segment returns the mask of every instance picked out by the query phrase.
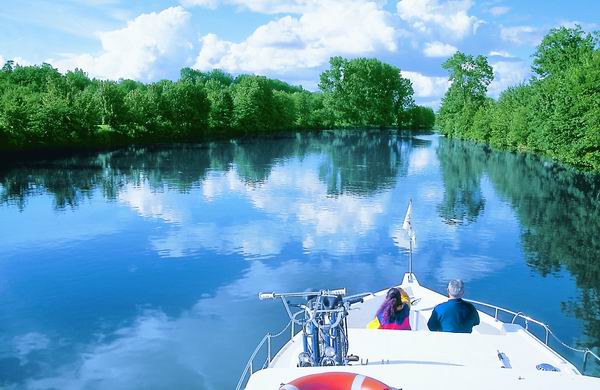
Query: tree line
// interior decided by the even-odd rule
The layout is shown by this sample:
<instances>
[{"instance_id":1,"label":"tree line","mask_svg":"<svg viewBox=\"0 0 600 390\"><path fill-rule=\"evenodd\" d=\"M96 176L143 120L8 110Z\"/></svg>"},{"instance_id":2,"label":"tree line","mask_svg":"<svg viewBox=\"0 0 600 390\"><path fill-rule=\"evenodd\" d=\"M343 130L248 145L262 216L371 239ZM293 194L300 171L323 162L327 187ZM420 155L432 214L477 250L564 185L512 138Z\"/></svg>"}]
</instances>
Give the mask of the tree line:
<instances>
[{"instance_id":1,"label":"tree line","mask_svg":"<svg viewBox=\"0 0 600 390\"><path fill-rule=\"evenodd\" d=\"M492 69L483 55L473 56L457 52L442 65L449 71L449 78L452 83L444 97L436 119L440 132L448 136L485 142L496 148L519 151L529 151L548 156L556 160L591 170L600 171L600 68L599 32L585 33L580 26L572 28L562 27L553 29L545 36L533 55L532 77L528 82L506 89L496 101L486 96L487 88L493 79Z\"/></svg>"},{"instance_id":2,"label":"tree line","mask_svg":"<svg viewBox=\"0 0 600 390\"><path fill-rule=\"evenodd\" d=\"M33 148L81 146L98 146L142 142L191 140L229 134L233 135L281 130L353 127L390 127L431 128L434 123L434 110L414 105L411 81L402 77L399 69L376 59L359 58L350 60L334 56L330 61L330 68L321 74L318 92L311 92L281 81L261 76L243 74L235 77L220 70L202 72L189 68L183 68L177 81L164 80L147 84L132 80L115 81L92 79L82 70L69 71L63 74L48 64L36 66L19 66L8 60L0 72L0 148L10 150Z\"/></svg>"}]
</instances>

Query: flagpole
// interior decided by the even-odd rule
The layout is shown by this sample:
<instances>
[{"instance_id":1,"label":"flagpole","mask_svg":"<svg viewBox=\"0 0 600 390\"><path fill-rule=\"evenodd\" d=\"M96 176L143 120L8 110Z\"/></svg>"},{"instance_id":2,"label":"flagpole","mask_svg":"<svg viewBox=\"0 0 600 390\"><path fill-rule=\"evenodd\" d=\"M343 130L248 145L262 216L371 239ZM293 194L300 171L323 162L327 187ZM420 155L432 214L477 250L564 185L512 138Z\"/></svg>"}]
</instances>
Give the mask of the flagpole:
<instances>
[{"instance_id":1,"label":"flagpole","mask_svg":"<svg viewBox=\"0 0 600 390\"><path fill-rule=\"evenodd\" d=\"M409 273L411 276L413 272L412 267L412 238L409 238Z\"/></svg>"},{"instance_id":2,"label":"flagpole","mask_svg":"<svg viewBox=\"0 0 600 390\"><path fill-rule=\"evenodd\" d=\"M402 227L406 232L409 240L409 266L408 270L409 276L409 281L413 282L412 281L413 267L413 260L412 256L413 248L413 242L415 239L414 232L412 229L411 221L412 205L412 199L410 199L406 214L404 220Z\"/></svg>"}]
</instances>

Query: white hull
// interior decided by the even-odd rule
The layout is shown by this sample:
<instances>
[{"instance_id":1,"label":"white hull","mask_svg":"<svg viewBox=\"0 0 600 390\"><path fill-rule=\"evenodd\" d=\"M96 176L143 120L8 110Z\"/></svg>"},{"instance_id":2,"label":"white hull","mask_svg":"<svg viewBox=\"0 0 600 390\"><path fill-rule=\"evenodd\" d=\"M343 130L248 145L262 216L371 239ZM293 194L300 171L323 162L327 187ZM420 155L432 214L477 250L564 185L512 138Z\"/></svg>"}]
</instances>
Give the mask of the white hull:
<instances>
[{"instance_id":1,"label":"white hull","mask_svg":"<svg viewBox=\"0 0 600 390\"><path fill-rule=\"evenodd\" d=\"M480 311L481 324L473 329L473 334L462 334L430 332L426 324L434 306L447 300L444 296L420 286L415 277L409 278L408 273L400 286L414 299L419 299L411 308L411 331L385 330L370 330L366 328L383 300L387 290L376 293L365 298L363 303L355 305L348 316L349 353L360 357L360 361L349 366L297 368L298 355L302 350L301 334L297 334L274 357L268 367L253 374L246 386L247 390L278 389L280 384L289 382L301 376L323 372L351 372L373 377L391 386L404 389L496 389L600 389L600 379L581 375L574 366L519 325L503 323ZM535 367L543 362L558 368L560 372L540 371ZM498 357L498 350L507 358L502 363Z\"/></svg>"}]
</instances>

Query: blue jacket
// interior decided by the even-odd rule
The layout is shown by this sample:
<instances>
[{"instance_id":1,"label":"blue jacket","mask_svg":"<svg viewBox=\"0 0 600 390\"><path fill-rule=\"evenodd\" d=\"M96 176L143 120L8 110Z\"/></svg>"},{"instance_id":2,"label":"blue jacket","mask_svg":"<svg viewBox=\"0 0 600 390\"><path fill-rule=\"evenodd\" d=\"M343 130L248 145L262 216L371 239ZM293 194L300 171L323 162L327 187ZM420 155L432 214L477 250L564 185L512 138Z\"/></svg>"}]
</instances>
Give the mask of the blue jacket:
<instances>
[{"instance_id":1,"label":"blue jacket","mask_svg":"<svg viewBox=\"0 0 600 390\"><path fill-rule=\"evenodd\" d=\"M449 299L447 302L440 304L435 307L427 324L430 331L436 331L460 333L472 333L472 327L480 323L480 319L477 311L473 305L460 299Z\"/></svg>"}]
</instances>

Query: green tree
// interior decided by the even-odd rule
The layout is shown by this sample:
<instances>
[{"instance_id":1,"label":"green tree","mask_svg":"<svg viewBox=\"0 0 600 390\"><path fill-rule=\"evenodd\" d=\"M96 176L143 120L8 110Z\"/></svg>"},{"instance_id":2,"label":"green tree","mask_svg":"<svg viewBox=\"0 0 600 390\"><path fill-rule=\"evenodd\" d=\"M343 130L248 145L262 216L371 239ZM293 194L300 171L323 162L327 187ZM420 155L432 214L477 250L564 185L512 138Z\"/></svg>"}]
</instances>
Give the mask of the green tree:
<instances>
[{"instance_id":1,"label":"green tree","mask_svg":"<svg viewBox=\"0 0 600 390\"><path fill-rule=\"evenodd\" d=\"M295 127L297 112L294 99L291 94L286 92L275 90L273 93L274 104L273 123L274 128L279 129L291 129Z\"/></svg>"},{"instance_id":2,"label":"green tree","mask_svg":"<svg viewBox=\"0 0 600 390\"><path fill-rule=\"evenodd\" d=\"M209 102L204 89L201 85L193 83L189 81L180 81L176 83L166 85L162 97L168 105L168 112L166 116L171 123L175 132L179 135L191 135L192 133L199 134L206 129L208 124Z\"/></svg>"},{"instance_id":3,"label":"green tree","mask_svg":"<svg viewBox=\"0 0 600 390\"><path fill-rule=\"evenodd\" d=\"M414 129L432 129L435 123L435 114L432 108L417 105L411 108L407 112L407 127Z\"/></svg>"},{"instance_id":4,"label":"green tree","mask_svg":"<svg viewBox=\"0 0 600 390\"><path fill-rule=\"evenodd\" d=\"M203 72L187 67L181 69L180 74L180 81L189 81L193 83L201 83L203 84L211 80L218 82L224 86L228 86L232 84L234 80L231 75L219 69L214 69L209 72Z\"/></svg>"},{"instance_id":5,"label":"green tree","mask_svg":"<svg viewBox=\"0 0 600 390\"><path fill-rule=\"evenodd\" d=\"M485 141L489 141L492 146L500 148L504 148L512 150L523 150L527 148L528 140L531 129L530 125L532 120L531 94L530 87L525 85L513 86L501 93L498 103L494 105L493 110L489 110L486 114L490 119L489 125L490 129L489 138Z\"/></svg>"},{"instance_id":6,"label":"green tree","mask_svg":"<svg viewBox=\"0 0 600 390\"><path fill-rule=\"evenodd\" d=\"M343 126L347 125L358 126L374 125L382 127L397 124L400 114L412 106L412 99L413 91L410 81L401 77L399 69L374 59L360 58L349 60L339 57L331 57L330 62L330 68L321 74L319 86L324 94L324 104L334 115L336 124Z\"/></svg>"},{"instance_id":7,"label":"green tree","mask_svg":"<svg viewBox=\"0 0 600 390\"><path fill-rule=\"evenodd\" d=\"M533 60L532 71L540 78L563 72L571 67L583 64L586 60L590 58L598 44L598 39L592 34L586 34L578 24L575 28L561 27L551 29L549 33L544 37L533 56Z\"/></svg>"},{"instance_id":8,"label":"green tree","mask_svg":"<svg viewBox=\"0 0 600 390\"><path fill-rule=\"evenodd\" d=\"M85 90L92 82L84 71L80 69L76 69L73 71L67 71L64 76L65 87L68 95L73 96Z\"/></svg>"},{"instance_id":9,"label":"green tree","mask_svg":"<svg viewBox=\"0 0 600 390\"><path fill-rule=\"evenodd\" d=\"M125 115L126 113L124 103L125 92L119 87L117 83L113 81L100 81L96 89L96 96L99 106L100 119L102 125L108 125L116 128L125 121Z\"/></svg>"},{"instance_id":10,"label":"green tree","mask_svg":"<svg viewBox=\"0 0 600 390\"><path fill-rule=\"evenodd\" d=\"M62 76L58 71L49 64L43 63L42 65L36 66L22 66L18 65L14 67L10 73L10 82L14 85L26 86L34 92L45 92L49 82L54 81L56 82L62 78Z\"/></svg>"},{"instance_id":11,"label":"green tree","mask_svg":"<svg viewBox=\"0 0 600 390\"><path fill-rule=\"evenodd\" d=\"M443 68L448 70L451 84L443 99L437 117L437 122L442 133L447 135L461 137L470 130L475 115L480 107L485 103L487 88L493 78L493 71L485 56L477 56L467 55L461 52L457 52L442 64Z\"/></svg>"},{"instance_id":12,"label":"green tree","mask_svg":"<svg viewBox=\"0 0 600 390\"><path fill-rule=\"evenodd\" d=\"M0 127L3 131L4 135L7 139L7 144L14 147L20 148L25 146L32 141L33 136L30 125L32 111L40 104L41 96L39 93L32 93L28 88L21 86L15 86L6 90L0 97Z\"/></svg>"},{"instance_id":13,"label":"green tree","mask_svg":"<svg viewBox=\"0 0 600 390\"><path fill-rule=\"evenodd\" d=\"M154 83L128 92L125 97L124 102L129 118L128 135L133 137L144 136L159 136L169 128L171 124L169 120L170 114L170 108L163 98L163 84Z\"/></svg>"},{"instance_id":14,"label":"green tree","mask_svg":"<svg viewBox=\"0 0 600 390\"><path fill-rule=\"evenodd\" d=\"M594 170L600 169L600 94L597 87L600 83L600 51L598 47L598 33L585 34L579 26L573 28L562 27L551 30L544 38L534 55L532 70L537 76L527 83L509 88L502 92L496 103L484 95L491 78L491 70L482 56L474 57L457 53L443 65L449 70L452 83L444 98L436 119L441 132L447 135L487 142L494 147L511 150L530 151L543 154L560 161Z\"/></svg>"},{"instance_id":15,"label":"green tree","mask_svg":"<svg viewBox=\"0 0 600 390\"><path fill-rule=\"evenodd\" d=\"M233 123L234 127L245 132L257 130L269 130L273 128L274 99L272 90L269 82L267 78L262 76L256 76L244 75L238 77L233 88Z\"/></svg>"},{"instance_id":16,"label":"green tree","mask_svg":"<svg viewBox=\"0 0 600 390\"><path fill-rule=\"evenodd\" d=\"M322 117L323 105L323 95L319 94L311 93L307 91L300 92L296 92L291 95L296 110L295 123L294 122L295 127L302 129L310 129L322 127L324 122L325 122Z\"/></svg>"},{"instance_id":17,"label":"green tree","mask_svg":"<svg viewBox=\"0 0 600 390\"><path fill-rule=\"evenodd\" d=\"M208 80L205 85L207 92L207 96L210 103L210 107L208 119L208 123L211 129L222 130L230 128L232 124L233 110L233 100L231 95L230 88L222 84L216 80Z\"/></svg>"}]
</instances>

